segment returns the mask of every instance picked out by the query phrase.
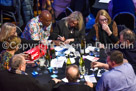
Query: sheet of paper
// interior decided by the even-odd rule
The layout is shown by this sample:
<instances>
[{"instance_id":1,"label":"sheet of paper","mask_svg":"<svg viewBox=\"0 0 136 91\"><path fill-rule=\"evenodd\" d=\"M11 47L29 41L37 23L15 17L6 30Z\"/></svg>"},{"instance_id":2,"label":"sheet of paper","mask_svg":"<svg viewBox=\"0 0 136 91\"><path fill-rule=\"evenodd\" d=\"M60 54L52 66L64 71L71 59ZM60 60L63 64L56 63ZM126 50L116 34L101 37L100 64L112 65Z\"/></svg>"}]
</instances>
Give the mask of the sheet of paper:
<instances>
[{"instance_id":1,"label":"sheet of paper","mask_svg":"<svg viewBox=\"0 0 136 91\"><path fill-rule=\"evenodd\" d=\"M51 62L51 67L53 67L62 68L64 63L64 61L68 60L65 58L67 57L57 57L59 58L52 59Z\"/></svg>"},{"instance_id":2,"label":"sheet of paper","mask_svg":"<svg viewBox=\"0 0 136 91\"><path fill-rule=\"evenodd\" d=\"M97 83L96 79L94 75L86 75L85 78L86 81L94 83Z\"/></svg>"},{"instance_id":3,"label":"sheet of paper","mask_svg":"<svg viewBox=\"0 0 136 91\"><path fill-rule=\"evenodd\" d=\"M99 0L100 3L108 3L112 0Z\"/></svg>"},{"instance_id":4,"label":"sheet of paper","mask_svg":"<svg viewBox=\"0 0 136 91\"><path fill-rule=\"evenodd\" d=\"M99 58L92 56L86 55L88 56L83 56L83 58L87 59L93 62L99 60Z\"/></svg>"},{"instance_id":5,"label":"sheet of paper","mask_svg":"<svg viewBox=\"0 0 136 91\"><path fill-rule=\"evenodd\" d=\"M68 81L68 79L66 77L61 80L67 83ZM77 82L80 82L80 80L77 80Z\"/></svg>"},{"instance_id":6,"label":"sheet of paper","mask_svg":"<svg viewBox=\"0 0 136 91\"><path fill-rule=\"evenodd\" d=\"M61 50L66 49L60 46L56 46L55 49L55 51L63 51Z\"/></svg>"}]
</instances>

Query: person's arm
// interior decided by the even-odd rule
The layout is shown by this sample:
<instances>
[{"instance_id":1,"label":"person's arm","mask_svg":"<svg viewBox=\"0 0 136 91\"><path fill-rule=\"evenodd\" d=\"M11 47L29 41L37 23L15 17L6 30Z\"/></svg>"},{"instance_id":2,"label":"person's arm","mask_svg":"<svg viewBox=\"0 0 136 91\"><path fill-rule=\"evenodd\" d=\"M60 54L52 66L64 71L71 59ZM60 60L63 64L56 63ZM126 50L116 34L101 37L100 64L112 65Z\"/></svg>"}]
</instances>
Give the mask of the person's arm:
<instances>
[{"instance_id":1,"label":"person's arm","mask_svg":"<svg viewBox=\"0 0 136 91\"><path fill-rule=\"evenodd\" d=\"M24 38L21 38L21 42L19 50L14 53L17 54L18 54L28 50L38 45L39 43L40 45L40 42L35 40L28 40Z\"/></svg>"},{"instance_id":2,"label":"person's arm","mask_svg":"<svg viewBox=\"0 0 136 91\"><path fill-rule=\"evenodd\" d=\"M92 68L97 68L95 67L107 69L108 70L109 69L109 65L104 63L98 62L92 62L91 65Z\"/></svg>"},{"instance_id":3,"label":"person's arm","mask_svg":"<svg viewBox=\"0 0 136 91\"><path fill-rule=\"evenodd\" d=\"M104 84L106 84L105 80L106 80L104 76L102 74L102 76L97 83L96 87L96 91L107 91L106 85Z\"/></svg>"},{"instance_id":4,"label":"person's arm","mask_svg":"<svg viewBox=\"0 0 136 91\"><path fill-rule=\"evenodd\" d=\"M40 27L34 23L35 24L31 23L28 25L28 28L30 28L26 31L29 31L31 39L34 40L40 40L40 34L39 36ZM39 28L38 29L38 27L39 27Z\"/></svg>"},{"instance_id":5,"label":"person's arm","mask_svg":"<svg viewBox=\"0 0 136 91\"><path fill-rule=\"evenodd\" d=\"M102 24L102 29L106 32L113 43L117 43L118 41L118 31L117 26L115 22L114 21L112 27L113 31L111 31L111 30L108 25L109 24L104 23L106 24Z\"/></svg>"}]
</instances>

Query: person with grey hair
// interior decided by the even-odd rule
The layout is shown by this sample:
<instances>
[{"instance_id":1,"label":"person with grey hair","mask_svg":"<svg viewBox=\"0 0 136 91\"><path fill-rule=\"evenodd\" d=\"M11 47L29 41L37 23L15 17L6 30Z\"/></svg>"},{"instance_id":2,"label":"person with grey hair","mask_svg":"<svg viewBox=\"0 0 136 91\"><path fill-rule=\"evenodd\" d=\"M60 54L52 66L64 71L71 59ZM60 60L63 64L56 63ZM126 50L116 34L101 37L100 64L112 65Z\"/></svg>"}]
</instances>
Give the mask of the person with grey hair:
<instances>
[{"instance_id":1,"label":"person with grey hair","mask_svg":"<svg viewBox=\"0 0 136 91\"><path fill-rule=\"evenodd\" d=\"M81 37L84 37L85 35L85 28L83 20L83 18L82 14L78 11L75 11L68 16L64 18L57 23L55 28L53 32L50 37L52 40L58 40L62 41L67 44L69 44L71 42L77 42L81 41Z\"/></svg>"},{"instance_id":2,"label":"person with grey hair","mask_svg":"<svg viewBox=\"0 0 136 91\"><path fill-rule=\"evenodd\" d=\"M58 82L59 80L54 79L52 80L47 84L42 85L36 80L25 73L26 65L26 61L24 57L24 56L21 55L23 54L18 54L14 56L13 57L9 64L10 64L10 68L11 68L9 71L7 70L0 71L0 91L51 91L52 88L54 84Z\"/></svg>"},{"instance_id":3,"label":"person with grey hair","mask_svg":"<svg viewBox=\"0 0 136 91\"><path fill-rule=\"evenodd\" d=\"M136 48L135 33L133 31L127 28L127 29L122 30L120 33L120 45L123 46L116 50L120 50L124 55L124 59L125 57L132 66L135 72L136 75L136 55L135 57L136 53Z\"/></svg>"}]
</instances>

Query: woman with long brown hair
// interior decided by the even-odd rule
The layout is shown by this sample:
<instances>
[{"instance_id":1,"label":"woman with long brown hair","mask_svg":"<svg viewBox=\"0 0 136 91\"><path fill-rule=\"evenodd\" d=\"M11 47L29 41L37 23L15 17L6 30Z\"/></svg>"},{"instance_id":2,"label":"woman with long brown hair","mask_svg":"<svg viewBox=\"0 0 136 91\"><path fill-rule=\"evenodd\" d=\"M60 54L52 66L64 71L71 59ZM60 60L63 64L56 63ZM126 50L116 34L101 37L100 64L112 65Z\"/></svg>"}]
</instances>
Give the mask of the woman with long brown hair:
<instances>
[{"instance_id":1,"label":"woman with long brown hair","mask_svg":"<svg viewBox=\"0 0 136 91\"><path fill-rule=\"evenodd\" d=\"M92 43L98 41L102 43L103 44L107 44L112 43L114 44L118 42L118 31L117 26L115 22L116 21L112 21L110 16L109 15L106 10L100 10L97 14L96 18L95 23L89 33L86 37L87 42L91 42Z\"/></svg>"}]
</instances>

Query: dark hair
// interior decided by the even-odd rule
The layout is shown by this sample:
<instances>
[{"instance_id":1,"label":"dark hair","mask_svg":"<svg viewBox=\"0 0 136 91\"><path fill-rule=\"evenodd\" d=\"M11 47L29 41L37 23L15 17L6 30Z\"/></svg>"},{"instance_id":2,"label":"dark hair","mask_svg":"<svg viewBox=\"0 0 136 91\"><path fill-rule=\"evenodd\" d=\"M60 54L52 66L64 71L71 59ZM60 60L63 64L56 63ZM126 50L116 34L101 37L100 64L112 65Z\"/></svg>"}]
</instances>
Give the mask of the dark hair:
<instances>
[{"instance_id":1,"label":"dark hair","mask_svg":"<svg viewBox=\"0 0 136 91\"><path fill-rule=\"evenodd\" d=\"M71 65L67 66L66 70L66 74L65 72L67 78L69 82L75 82L78 81L76 80L80 78L79 77L80 73L77 65ZM77 70L77 74L73 76L74 75L71 75L68 71L70 67L71 69L71 67L75 68Z\"/></svg>"},{"instance_id":2,"label":"dark hair","mask_svg":"<svg viewBox=\"0 0 136 91\"><path fill-rule=\"evenodd\" d=\"M120 35L123 35L123 39L126 41L127 40L129 40L130 43L133 43L135 40L135 33L131 30L127 28L123 30L120 32Z\"/></svg>"},{"instance_id":3,"label":"dark hair","mask_svg":"<svg viewBox=\"0 0 136 91\"><path fill-rule=\"evenodd\" d=\"M123 63L123 53L119 51L115 50L110 52L109 51L108 56L110 56L110 61L113 61L117 64Z\"/></svg>"}]
</instances>

